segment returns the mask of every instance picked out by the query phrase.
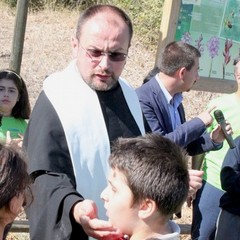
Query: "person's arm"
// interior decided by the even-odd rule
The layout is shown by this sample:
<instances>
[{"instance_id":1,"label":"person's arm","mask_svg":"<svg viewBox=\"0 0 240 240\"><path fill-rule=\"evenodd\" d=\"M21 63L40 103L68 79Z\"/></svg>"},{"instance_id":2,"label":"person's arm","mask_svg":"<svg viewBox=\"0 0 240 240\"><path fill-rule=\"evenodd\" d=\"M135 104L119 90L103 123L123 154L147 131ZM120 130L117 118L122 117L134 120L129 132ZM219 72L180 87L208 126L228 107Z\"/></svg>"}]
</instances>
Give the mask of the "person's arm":
<instances>
[{"instance_id":1,"label":"person's arm","mask_svg":"<svg viewBox=\"0 0 240 240\"><path fill-rule=\"evenodd\" d=\"M50 172L51 173L44 174L37 177L32 188L33 201L27 210L27 215L29 220L30 226L30 233L31 239L37 239L35 240L46 239L77 239L73 237L75 237L78 235L82 239L88 239L85 233L80 224L77 223L71 214L71 210L73 205L77 202L84 200L75 190L71 181L67 176L67 175Z\"/></svg>"},{"instance_id":2,"label":"person's arm","mask_svg":"<svg viewBox=\"0 0 240 240\"><path fill-rule=\"evenodd\" d=\"M168 138L180 146L185 148L189 144L203 134L206 129L204 124L199 118L195 118L189 121L182 124L172 132L168 132L166 128L166 124L171 124L171 121L168 115L166 110L165 113L159 111L157 115L156 111L157 112L149 101L150 100L140 100L141 107L145 117L152 131L153 132L158 133Z\"/></svg>"},{"instance_id":3,"label":"person's arm","mask_svg":"<svg viewBox=\"0 0 240 240\"><path fill-rule=\"evenodd\" d=\"M78 236L82 239L88 239L80 224L76 223L71 215L72 206L77 202L82 201L83 197L76 191L76 184L73 169L67 144L61 123L53 107L43 92L42 92L33 110L24 139L24 146L27 152L29 160L29 173L34 177L34 183L32 187L33 197L33 201L27 211L30 224L30 234L33 239L71 239L70 237L78 232Z\"/></svg>"},{"instance_id":4,"label":"person's arm","mask_svg":"<svg viewBox=\"0 0 240 240\"><path fill-rule=\"evenodd\" d=\"M189 195L194 195L198 190L199 189L202 187L202 181L203 171L201 170L195 170L191 169L190 171L189 169L190 184Z\"/></svg>"},{"instance_id":5,"label":"person's arm","mask_svg":"<svg viewBox=\"0 0 240 240\"><path fill-rule=\"evenodd\" d=\"M102 236L107 237L120 235L119 231L113 228L109 222L103 220L99 220L97 216L97 208L93 208L95 211L89 211L89 200L85 200L76 190L76 182L68 147L62 125L52 105L49 101L44 92L43 92L36 103L24 138L24 146L27 151L29 159L29 171L35 181L32 188L33 196L33 202L29 207L27 213L29 218L31 239L37 240L48 239L54 240L81 239L88 239L87 234L98 239ZM90 204L91 207L94 203Z\"/></svg>"},{"instance_id":6,"label":"person's arm","mask_svg":"<svg viewBox=\"0 0 240 240\"><path fill-rule=\"evenodd\" d=\"M221 172L221 182L223 190L227 191L229 194L240 197L240 172L236 170L233 167L227 166L223 168ZM239 168L240 168L239 164L238 167Z\"/></svg>"},{"instance_id":7,"label":"person's arm","mask_svg":"<svg viewBox=\"0 0 240 240\"><path fill-rule=\"evenodd\" d=\"M189 155L192 156L193 156L205 153L209 151L216 150L218 150L222 148L222 143L214 143L212 139L211 138L209 133L205 133L202 135L196 140L192 142L188 145L186 149Z\"/></svg>"},{"instance_id":8,"label":"person's arm","mask_svg":"<svg viewBox=\"0 0 240 240\"><path fill-rule=\"evenodd\" d=\"M156 114L156 111L149 102L140 102L145 117L153 132L158 133L168 138L180 146L186 149L189 155L192 156L204 153L211 150L217 150L221 148L223 144L217 144L213 142L210 136L210 133L205 133L206 128L204 122L200 118L196 117L182 124L173 131L168 133L165 126L166 122L170 122L169 118L167 114L161 114L163 113Z\"/></svg>"},{"instance_id":9,"label":"person's arm","mask_svg":"<svg viewBox=\"0 0 240 240\"><path fill-rule=\"evenodd\" d=\"M205 126L208 126L208 132L205 133L196 140L189 144L187 150L188 148L188 153L193 156L197 154L199 154L207 152L211 150L212 151L221 149L223 145L223 141L225 140L225 137L220 125L215 122L217 121L212 121L213 119L210 114L210 113L214 108L215 110L215 106L211 107L209 107L209 109L198 116L205 124ZM232 134L232 129L230 124L226 122L226 127L225 129L228 134ZM207 120L210 116L210 119L206 121Z\"/></svg>"},{"instance_id":10,"label":"person's arm","mask_svg":"<svg viewBox=\"0 0 240 240\"><path fill-rule=\"evenodd\" d=\"M167 103L162 93L157 91L158 85L152 79L151 82L147 83L142 86L136 90L142 110L147 121L152 131L160 134L168 138L180 146L186 149L191 156L203 153L210 150L220 147L212 142L209 134L204 136L204 132L206 131L206 127L211 123L213 119L210 113L213 108L209 108L209 109L201 113L196 117L182 124L173 131L172 129L172 125L168 110ZM181 107L181 117L185 119L183 107Z\"/></svg>"}]
</instances>

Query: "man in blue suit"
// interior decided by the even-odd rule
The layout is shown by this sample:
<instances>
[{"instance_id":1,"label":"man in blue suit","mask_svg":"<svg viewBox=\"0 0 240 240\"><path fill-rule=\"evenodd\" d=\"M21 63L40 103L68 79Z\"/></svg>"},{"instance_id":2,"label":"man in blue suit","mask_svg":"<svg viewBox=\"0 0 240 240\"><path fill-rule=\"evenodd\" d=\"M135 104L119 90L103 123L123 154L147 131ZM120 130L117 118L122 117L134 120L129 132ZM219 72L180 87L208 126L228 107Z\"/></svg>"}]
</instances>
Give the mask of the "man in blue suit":
<instances>
[{"instance_id":1,"label":"man in blue suit","mask_svg":"<svg viewBox=\"0 0 240 240\"><path fill-rule=\"evenodd\" d=\"M216 150L221 148L224 137L219 125L210 133L206 133L206 127L212 123L213 119L210 113L213 109L213 108L186 122L184 110L182 103L182 92L188 92L199 78L198 72L199 66L199 59L201 55L198 49L188 44L178 41L180 42L171 42L166 46L161 54L160 59L159 72L149 80L136 90L141 106L143 112L153 132L157 132L169 138L176 143L187 150L188 154L192 156L211 150ZM226 128L229 133L231 132L231 126L228 124ZM156 72L156 68L152 71Z\"/></svg>"},{"instance_id":2,"label":"man in blue suit","mask_svg":"<svg viewBox=\"0 0 240 240\"><path fill-rule=\"evenodd\" d=\"M199 59L201 55L198 49L188 44L179 41L179 42L170 42L163 50L160 57L159 69L154 68L149 74L143 85L136 90L141 106L143 112L153 132L156 132L168 138L186 150L191 157L211 150L217 150L221 148L224 137L219 124L215 127L211 133L206 133L206 128L212 123L213 119L210 113L214 108L207 110L196 117L186 122L184 110L182 103L182 92L188 92L199 78L198 72L199 66ZM191 187L189 192L188 205L190 206L192 199L194 199L198 187ZM189 170L190 174L200 177L203 175L203 171L195 170ZM232 132L231 125L227 123L226 130L230 135Z\"/></svg>"}]
</instances>

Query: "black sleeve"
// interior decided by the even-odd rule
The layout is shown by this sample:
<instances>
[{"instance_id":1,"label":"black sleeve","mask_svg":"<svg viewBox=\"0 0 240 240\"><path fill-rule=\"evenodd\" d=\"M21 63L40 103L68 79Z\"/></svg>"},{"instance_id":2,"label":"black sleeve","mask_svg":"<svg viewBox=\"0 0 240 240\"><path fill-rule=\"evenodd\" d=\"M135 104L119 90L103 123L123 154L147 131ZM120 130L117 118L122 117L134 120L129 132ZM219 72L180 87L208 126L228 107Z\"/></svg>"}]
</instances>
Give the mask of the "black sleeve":
<instances>
[{"instance_id":1,"label":"black sleeve","mask_svg":"<svg viewBox=\"0 0 240 240\"><path fill-rule=\"evenodd\" d=\"M76 184L71 160L63 128L56 112L43 91L39 97L32 112L26 133L24 139L24 146L27 152L29 160L29 173L34 177L34 183L32 187L33 201L27 210L27 214L30 224L30 236L32 240L55 239L62 240L73 239L88 239L80 225L75 222L70 214L73 204L84 199L76 190Z\"/></svg>"},{"instance_id":2,"label":"black sleeve","mask_svg":"<svg viewBox=\"0 0 240 240\"><path fill-rule=\"evenodd\" d=\"M200 137L189 144L187 146L187 151L190 156L194 156L200 154L205 153L209 151L213 151L221 149L223 145L222 143L220 144L214 143L210 137L210 133L205 133L200 136Z\"/></svg>"},{"instance_id":3,"label":"black sleeve","mask_svg":"<svg viewBox=\"0 0 240 240\"><path fill-rule=\"evenodd\" d=\"M240 172L231 167L227 166L223 168L221 172L221 181L223 190L227 191L229 194L234 196L240 198Z\"/></svg>"},{"instance_id":4,"label":"black sleeve","mask_svg":"<svg viewBox=\"0 0 240 240\"><path fill-rule=\"evenodd\" d=\"M224 160L221 172L221 182L223 190L227 192L234 198L240 199L240 137L236 138L238 139L235 139L236 148L232 149L229 148Z\"/></svg>"},{"instance_id":5,"label":"black sleeve","mask_svg":"<svg viewBox=\"0 0 240 240\"><path fill-rule=\"evenodd\" d=\"M143 117L145 132L148 133L152 133L152 131L143 113Z\"/></svg>"}]
</instances>

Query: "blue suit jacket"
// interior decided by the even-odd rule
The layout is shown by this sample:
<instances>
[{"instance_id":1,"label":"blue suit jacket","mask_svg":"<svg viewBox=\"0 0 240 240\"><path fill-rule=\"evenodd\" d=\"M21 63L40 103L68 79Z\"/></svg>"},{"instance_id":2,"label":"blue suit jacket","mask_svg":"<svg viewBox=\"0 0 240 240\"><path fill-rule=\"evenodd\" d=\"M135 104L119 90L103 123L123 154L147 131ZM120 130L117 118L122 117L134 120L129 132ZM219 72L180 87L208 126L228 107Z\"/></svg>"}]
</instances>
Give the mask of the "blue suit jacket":
<instances>
[{"instance_id":1,"label":"blue suit jacket","mask_svg":"<svg viewBox=\"0 0 240 240\"><path fill-rule=\"evenodd\" d=\"M153 132L157 132L166 137L170 139L174 142L187 150L188 154L192 156L211 150L215 149L219 149L219 145L214 144L211 139L209 133L205 133L206 128L204 124L200 119L196 117L191 120L186 122L185 117L184 109L182 103L178 109L181 119L182 125L177 128L173 130L171 121L171 117L168 108L166 99L155 77L153 78L138 88L136 90L141 106L143 112L147 121L151 128Z\"/></svg>"}]
</instances>

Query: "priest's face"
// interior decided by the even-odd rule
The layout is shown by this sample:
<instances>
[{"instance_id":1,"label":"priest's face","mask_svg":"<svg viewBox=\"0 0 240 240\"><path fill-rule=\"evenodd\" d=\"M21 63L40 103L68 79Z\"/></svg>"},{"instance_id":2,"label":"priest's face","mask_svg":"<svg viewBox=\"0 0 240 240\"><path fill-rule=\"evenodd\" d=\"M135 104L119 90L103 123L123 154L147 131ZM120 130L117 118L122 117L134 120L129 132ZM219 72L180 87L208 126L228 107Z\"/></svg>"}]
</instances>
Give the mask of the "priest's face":
<instances>
[{"instance_id":1,"label":"priest's face","mask_svg":"<svg viewBox=\"0 0 240 240\"><path fill-rule=\"evenodd\" d=\"M130 39L128 27L120 17L110 12L111 13L99 13L85 22L83 26L79 37L72 39L73 51L74 55L77 59L77 66L83 79L92 89L102 91L107 91L115 86L122 72L125 65L129 46L129 39Z\"/></svg>"}]
</instances>

